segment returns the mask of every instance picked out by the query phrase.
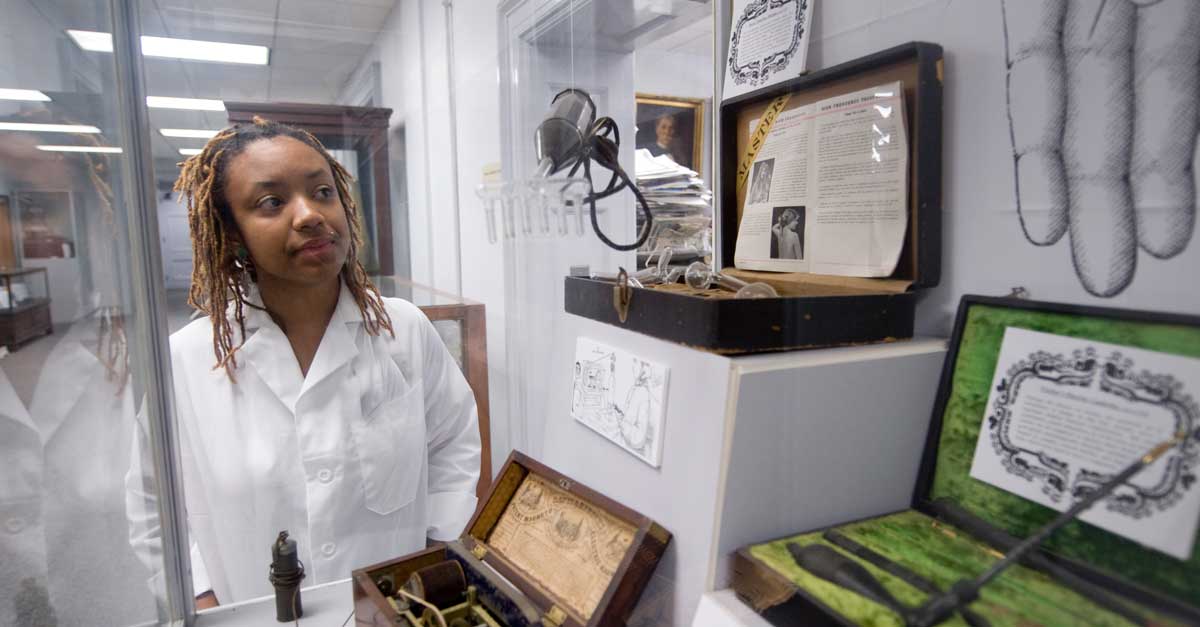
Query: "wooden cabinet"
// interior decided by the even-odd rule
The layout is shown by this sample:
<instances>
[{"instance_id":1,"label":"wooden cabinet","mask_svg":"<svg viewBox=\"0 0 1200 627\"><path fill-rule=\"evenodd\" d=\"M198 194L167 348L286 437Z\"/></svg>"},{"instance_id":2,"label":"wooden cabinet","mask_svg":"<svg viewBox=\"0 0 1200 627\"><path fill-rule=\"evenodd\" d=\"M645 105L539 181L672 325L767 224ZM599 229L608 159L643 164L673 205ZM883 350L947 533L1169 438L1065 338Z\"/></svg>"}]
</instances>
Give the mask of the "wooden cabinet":
<instances>
[{"instance_id":1,"label":"wooden cabinet","mask_svg":"<svg viewBox=\"0 0 1200 627\"><path fill-rule=\"evenodd\" d=\"M48 279L44 267L22 270L0 270L0 344L12 350L32 339L52 333Z\"/></svg>"}]
</instances>

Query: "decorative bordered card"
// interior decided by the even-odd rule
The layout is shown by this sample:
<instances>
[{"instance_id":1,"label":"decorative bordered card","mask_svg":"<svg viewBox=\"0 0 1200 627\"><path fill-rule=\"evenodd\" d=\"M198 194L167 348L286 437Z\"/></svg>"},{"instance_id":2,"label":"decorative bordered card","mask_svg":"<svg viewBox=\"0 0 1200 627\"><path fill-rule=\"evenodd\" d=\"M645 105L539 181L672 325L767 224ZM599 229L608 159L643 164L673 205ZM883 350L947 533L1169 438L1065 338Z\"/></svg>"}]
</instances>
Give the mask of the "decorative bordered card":
<instances>
[{"instance_id":1,"label":"decorative bordered card","mask_svg":"<svg viewBox=\"0 0 1200 627\"><path fill-rule=\"evenodd\" d=\"M1095 489L1154 447L1180 433L1188 434L1185 442L1126 482L1109 497L1082 514L1080 519L1181 560L1191 557L1200 511L1200 407L1200 360L1163 353L1010 327L1006 329L971 470L972 477L1062 512L1078 498Z\"/></svg>"},{"instance_id":2,"label":"decorative bordered card","mask_svg":"<svg viewBox=\"0 0 1200 627\"><path fill-rule=\"evenodd\" d=\"M785 79L797 77L805 71L814 0L735 0L723 93L723 98L729 98Z\"/></svg>"}]
</instances>

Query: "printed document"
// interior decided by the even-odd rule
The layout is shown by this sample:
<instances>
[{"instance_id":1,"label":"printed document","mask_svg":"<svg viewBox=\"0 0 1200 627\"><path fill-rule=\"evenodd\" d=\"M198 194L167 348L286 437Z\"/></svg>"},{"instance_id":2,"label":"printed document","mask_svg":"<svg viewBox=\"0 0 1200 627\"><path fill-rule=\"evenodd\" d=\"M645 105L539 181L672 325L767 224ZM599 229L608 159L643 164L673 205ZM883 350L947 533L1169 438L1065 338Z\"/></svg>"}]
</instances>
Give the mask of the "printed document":
<instances>
[{"instance_id":1,"label":"printed document","mask_svg":"<svg viewBox=\"0 0 1200 627\"><path fill-rule=\"evenodd\" d=\"M889 277L896 268L907 230L908 151L901 83L894 82L780 112L750 168L735 253L735 266L741 269L868 277ZM751 137L760 120L750 122Z\"/></svg>"},{"instance_id":2,"label":"printed document","mask_svg":"<svg viewBox=\"0 0 1200 627\"><path fill-rule=\"evenodd\" d=\"M1200 460L1200 441L1195 437L1200 415L1195 399L1200 397L1200 359L1010 327L1005 332L970 473L972 477L1053 509L1065 512L1081 495L1096 489L1159 444L1172 439L1179 431L1190 434L1185 443L1174 448L1080 515L1081 520L1181 560L1191 557L1200 513L1200 488L1193 472Z\"/></svg>"}]
</instances>

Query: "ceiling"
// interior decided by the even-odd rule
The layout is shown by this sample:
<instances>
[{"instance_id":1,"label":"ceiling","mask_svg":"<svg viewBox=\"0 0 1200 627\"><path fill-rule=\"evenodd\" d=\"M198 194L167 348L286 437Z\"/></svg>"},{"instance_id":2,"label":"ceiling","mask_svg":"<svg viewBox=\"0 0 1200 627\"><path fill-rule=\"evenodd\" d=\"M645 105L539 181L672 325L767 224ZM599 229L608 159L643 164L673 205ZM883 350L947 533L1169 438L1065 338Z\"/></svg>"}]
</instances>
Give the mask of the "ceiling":
<instances>
[{"instance_id":1,"label":"ceiling","mask_svg":"<svg viewBox=\"0 0 1200 627\"><path fill-rule=\"evenodd\" d=\"M152 58L143 59L147 95L218 99L226 101L256 101L334 103L385 25L396 0L150 0L139 0L142 35L146 35L266 46L270 48L270 65L258 66ZM26 0L62 33L67 29L108 30L104 2L71 0ZM149 109L152 128L218 129L228 124L224 112ZM154 132L153 151L158 164L180 161L179 148L201 148L205 139L165 138ZM83 52L100 57L109 53Z\"/></svg>"}]
</instances>

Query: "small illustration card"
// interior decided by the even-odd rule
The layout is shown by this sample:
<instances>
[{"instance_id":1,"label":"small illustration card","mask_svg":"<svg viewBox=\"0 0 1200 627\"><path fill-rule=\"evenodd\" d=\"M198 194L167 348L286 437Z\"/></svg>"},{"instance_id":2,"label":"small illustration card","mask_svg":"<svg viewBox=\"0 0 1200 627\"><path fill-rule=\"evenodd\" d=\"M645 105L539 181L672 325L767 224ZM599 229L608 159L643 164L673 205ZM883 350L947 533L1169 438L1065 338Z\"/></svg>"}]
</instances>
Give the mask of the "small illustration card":
<instances>
[{"instance_id":1,"label":"small illustration card","mask_svg":"<svg viewBox=\"0 0 1200 627\"><path fill-rule=\"evenodd\" d=\"M1200 410L1196 401L1200 388L1200 359L1010 327L1006 329L971 470L972 477L1059 511L1065 511L1078 498L1101 485L1157 445L1182 432L1190 435L1185 441L1080 515L1082 520L1184 561L1191 556L1200 513L1200 485L1196 485L1200 461Z\"/></svg>"},{"instance_id":2,"label":"small illustration card","mask_svg":"<svg viewBox=\"0 0 1200 627\"><path fill-rule=\"evenodd\" d=\"M669 369L662 365L642 359L625 351L584 338L578 338L573 378L571 414L573 418L599 433L653 467L661 467L667 383Z\"/></svg>"}]
</instances>

